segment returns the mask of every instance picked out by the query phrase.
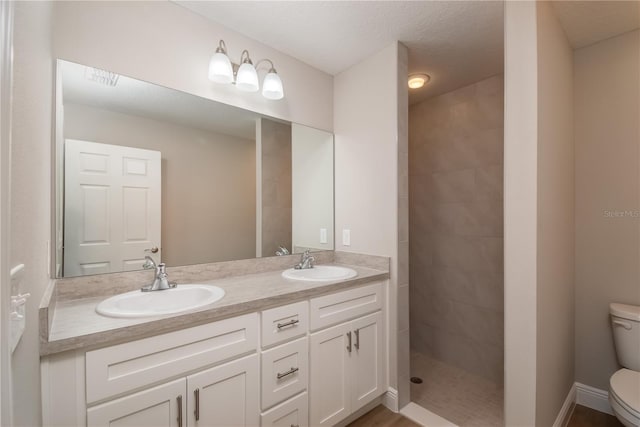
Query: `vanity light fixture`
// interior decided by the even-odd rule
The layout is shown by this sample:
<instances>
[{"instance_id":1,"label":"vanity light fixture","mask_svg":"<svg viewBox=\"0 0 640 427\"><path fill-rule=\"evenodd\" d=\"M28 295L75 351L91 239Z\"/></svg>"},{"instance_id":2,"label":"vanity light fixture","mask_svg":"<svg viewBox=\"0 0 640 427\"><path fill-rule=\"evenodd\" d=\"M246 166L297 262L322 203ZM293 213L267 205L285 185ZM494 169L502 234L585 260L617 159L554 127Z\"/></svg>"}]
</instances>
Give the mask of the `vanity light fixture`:
<instances>
[{"instance_id":1,"label":"vanity light fixture","mask_svg":"<svg viewBox=\"0 0 640 427\"><path fill-rule=\"evenodd\" d=\"M236 64L231 62L228 56L226 46L223 40L220 40L219 45L216 50L210 61L209 66L208 76L210 80L216 83L225 84L234 83L238 89L249 92L257 92L260 88L257 70L260 64L264 62L268 62L270 66L263 81L262 88L262 95L266 98L272 100L278 100L283 98L284 94L282 81L276 71L272 61L268 59L263 59L259 61L254 65L247 50L243 50L240 60L240 64Z\"/></svg>"},{"instance_id":2,"label":"vanity light fixture","mask_svg":"<svg viewBox=\"0 0 640 427\"><path fill-rule=\"evenodd\" d=\"M408 80L408 87L411 89L418 89L423 87L430 80L430 76L426 74L422 73L415 73L417 74L413 74L409 75Z\"/></svg>"}]
</instances>

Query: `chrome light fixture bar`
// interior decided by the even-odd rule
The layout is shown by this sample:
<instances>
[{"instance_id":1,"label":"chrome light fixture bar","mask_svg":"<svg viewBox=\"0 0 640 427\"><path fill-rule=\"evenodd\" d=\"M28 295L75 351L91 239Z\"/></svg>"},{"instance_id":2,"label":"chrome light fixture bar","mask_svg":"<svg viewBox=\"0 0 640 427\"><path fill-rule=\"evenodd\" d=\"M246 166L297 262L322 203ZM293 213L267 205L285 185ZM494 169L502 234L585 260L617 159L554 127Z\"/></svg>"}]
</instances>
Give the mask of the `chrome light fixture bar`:
<instances>
[{"instance_id":1,"label":"chrome light fixture bar","mask_svg":"<svg viewBox=\"0 0 640 427\"><path fill-rule=\"evenodd\" d=\"M215 83L224 84L234 83L238 89L249 92L257 92L260 88L257 70L261 63L266 62L269 64L269 68L264 78L262 86L262 95L266 98L272 100L278 100L284 98L284 93L282 81L276 71L272 61L268 59L263 59L258 61L255 67L247 50L243 50L240 59L240 64L235 64L229 59L225 42L221 39L219 44L209 63L208 78Z\"/></svg>"}]
</instances>

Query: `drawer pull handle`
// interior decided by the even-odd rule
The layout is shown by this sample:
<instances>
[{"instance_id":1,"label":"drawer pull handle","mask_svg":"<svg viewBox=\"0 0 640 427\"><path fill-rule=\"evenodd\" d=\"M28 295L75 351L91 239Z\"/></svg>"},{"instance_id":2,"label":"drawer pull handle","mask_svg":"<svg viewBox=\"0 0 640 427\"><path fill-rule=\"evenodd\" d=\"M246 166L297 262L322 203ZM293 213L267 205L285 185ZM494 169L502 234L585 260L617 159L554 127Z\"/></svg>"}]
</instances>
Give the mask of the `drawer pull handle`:
<instances>
[{"instance_id":1,"label":"drawer pull handle","mask_svg":"<svg viewBox=\"0 0 640 427\"><path fill-rule=\"evenodd\" d=\"M295 373L295 372L299 371L299 368L294 368L293 366L290 370L284 373L279 373L277 374L277 378L278 380Z\"/></svg>"},{"instance_id":2,"label":"drawer pull handle","mask_svg":"<svg viewBox=\"0 0 640 427\"><path fill-rule=\"evenodd\" d=\"M360 346L359 329L357 329L354 331L356 340L354 345L357 351L358 349L359 351Z\"/></svg>"},{"instance_id":3,"label":"drawer pull handle","mask_svg":"<svg viewBox=\"0 0 640 427\"><path fill-rule=\"evenodd\" d=\"M198 421L199 421L199 414L200 410L199 405L200 407L199 398L199 388L197 388L194 390L195 398L195 420Z\"/></svg>"},{"instance_id":4,"label":"drawer pull handle","mask_svg":"<svg viewBox=\"0 0 640 427\"><path fill-rule=\"evenodd\" d=\"M182 403L182 395L179 395L177 398L178 410L178 415L177 419L178 423L178 427L182 427L183 425Z\"/></svg>"},{"instance_id":5,"label":"drawer pull handle","mask_svg":"<svg viewBox=\"0 0 640 427\"><path fill-rule=\"evenodd\" d=\"M290 427L299 427L299 424L294 424L296 425L292 424L291 423Z\"/></svg>"},{"instance_id":6,"label":"drawer pull handle","mask_svg":"<svg viewBox=\"0 0 640 427\"><path fill-rule=\"evenodd\" d=\"M298 324L299 322L299 320L297 319L293 319L289 321L284 323L279 323L277 324L277 328L280 329Z\"/></svg>"},{"instance_id":7,"label":"drawer pull handle","mask_svg":"<svg viewBox=\"0 0 640 427\"><path fill-rule=\"evenodd\" d=\"M346 347L350 354L352 351L352 334L350 330L349 332L347 332L348 343L347 347Z\"/></svg>"}]
</instances>

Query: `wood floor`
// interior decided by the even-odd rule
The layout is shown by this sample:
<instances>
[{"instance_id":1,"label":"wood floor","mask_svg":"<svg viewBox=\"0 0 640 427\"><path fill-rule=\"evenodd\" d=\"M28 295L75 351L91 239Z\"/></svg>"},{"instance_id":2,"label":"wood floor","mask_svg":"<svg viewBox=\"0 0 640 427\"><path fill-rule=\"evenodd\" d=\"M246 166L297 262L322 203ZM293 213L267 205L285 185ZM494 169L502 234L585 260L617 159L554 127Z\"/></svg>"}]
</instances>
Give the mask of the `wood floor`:
<instances>
[{"instance_id":1,"label":"wood floor","mask_svg":"<svg viewBox=\"0 0 640 427\"><path fill-rule=\"evenodd\" d=\"M392 412L381 404L350 424L346 427L420 427L420 425L415 423L399 414ZM624 427L615 417L577 404L567 427Z\"/></svg>"},{"instance_id":2,"label":"wood floor","mask_svg":"<svg viewBox=\"0 0 640 427\"><path fill-rule=\"evenodd\" d=\"M576 405L573 413L567 427L624 427L622 423L614 416L591 409L580 405Z\"/></svg>"},{"instance_id":3,"label":"wood floor","mask_svg":"<svg viewBox=\"0 0 640 427\"><path fill-rule=\"evenodd\" d=\"M397 413L393 412L382 405L380 405L348 425L347 427L420 427L420 425Z\"/></svg>"}]
</instances>

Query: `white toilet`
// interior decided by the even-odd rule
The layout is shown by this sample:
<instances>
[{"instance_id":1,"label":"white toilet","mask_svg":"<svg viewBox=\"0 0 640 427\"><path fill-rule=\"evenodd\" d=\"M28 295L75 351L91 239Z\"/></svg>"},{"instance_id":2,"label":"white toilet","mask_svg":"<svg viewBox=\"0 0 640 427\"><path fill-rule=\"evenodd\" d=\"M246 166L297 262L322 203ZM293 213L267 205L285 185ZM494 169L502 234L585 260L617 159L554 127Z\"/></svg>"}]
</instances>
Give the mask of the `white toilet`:
<instances>
[{"instance_id":1,"label":"white toilet","mask_svg":"<svg viewBox=\"0 0 640 427\"><path fill-rule=\"evenodd\" d=\"M623 368L614 373L610 379L609 401L616 416L627 427L640 427L640 306L611 303L610 308L611 319L616 352L619 363Z\"/></svg>"}]
</instances>

